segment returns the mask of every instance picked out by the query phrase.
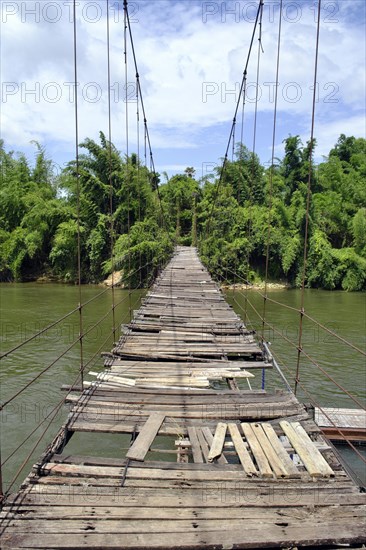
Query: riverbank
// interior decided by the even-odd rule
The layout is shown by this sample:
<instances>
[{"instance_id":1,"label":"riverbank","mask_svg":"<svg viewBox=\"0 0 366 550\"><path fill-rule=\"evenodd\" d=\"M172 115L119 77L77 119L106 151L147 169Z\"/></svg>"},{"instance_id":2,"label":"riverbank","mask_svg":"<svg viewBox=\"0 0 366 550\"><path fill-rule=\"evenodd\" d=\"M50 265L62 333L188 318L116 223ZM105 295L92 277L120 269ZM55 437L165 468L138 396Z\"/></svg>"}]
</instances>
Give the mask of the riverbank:
<instances>
[{"instance_id":1,"label":"riverbank","mask_svg":"<svg viewBox=\"0 0 366 550\"><path fill-rule=\"evenodd\" d=\"M246 284L242 283L238 284L220 284L220 288L224 290L265 290L266 286L265 282L262 282L250 284ZM281 282L267 282L267 290L284 290L294 288L290 284Z\"/></svg>"},{"instance_id":2,"label":"riverbank","mask_svg":"<svg viewBox=\"0 0 366 550\"><path fill-rule=\"evenodd\" d=\"M99 286L110 287L114 286L118 286L120 288L124 288L123 279L123 272L121 271L116 271L111 274L103 281L99 283L98 282Z\"/></svg>"}]
</instances>

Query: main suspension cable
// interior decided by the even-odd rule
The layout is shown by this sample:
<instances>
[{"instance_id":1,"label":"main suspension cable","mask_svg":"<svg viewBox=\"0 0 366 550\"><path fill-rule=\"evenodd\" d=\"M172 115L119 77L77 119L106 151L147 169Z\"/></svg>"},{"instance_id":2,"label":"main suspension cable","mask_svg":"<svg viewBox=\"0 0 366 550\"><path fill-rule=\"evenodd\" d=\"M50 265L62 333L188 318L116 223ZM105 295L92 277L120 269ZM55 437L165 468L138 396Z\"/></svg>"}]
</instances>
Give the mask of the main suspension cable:
<instances>
[{"instance_id":1,"label":"main suspension cable","mask_svg":"<svg viewBox=\"0 0 366 550\"><path fill-rule=\"evenodd\" d=\"M108 147L109 165L109 193L110 237L111 278L112 315L112 324L113 340L116 341L116 330L115 307L115 274L114 251L114 216L113 201L114 191L112 177L112 137L111 104L111 74L110 51L110 30L109 7L109 0L107 0L106 10L107 9L106 21L107 27L107 74L108 96L108 137L109 143Z\"/></svg>"},{"instance_id":2,"label":"main suspension cable","mask_svg":"<svg viewBox=\"0 0 366 550\"><path fill-rule=\"evenodd\" d=\"M81 380L83 384L83 326L82 303L81 278L81 239L80 204L81 200L80 177L79 154L79 128L78 105L78 74L77 51L77 30L76 7L79 3L75 0L73 0L73 14L74 48L74 70L75 110L75 149L77 192L77 260L78 282L79 304L78 303L79 315L79 341L80 361L79 370L81 374Z\"/></svg>"},{"instance_id":3,"label":"main suspension cable","mask_svg":"<svg viewBox=\"0 0 366 550\"><path fill-rule=\"evenodd\" d=\"M321 0L318 0L318 13L315 54L314 81L311 126L311 134L309 148L309 169L307 189L305 224L304 249L303 260L303 267L301 291L301 302L299 322L299 331L298 352L296 370L295 387L294 392L296 396L299 379L302 345L303 324L305 292L305 283L307 263L308 244L309 222L309 217L310 203L313 155L314 128L315 120L315 112L317 97L317 75L319 51L319 42L321 13Z\"/></svg>"},{"instance_id":4,"label":"main suspension cable","mask_svg":"<svg viewBox=\"0 0 366 550\"><path fill-rule=\"evenodd\" d=\"M145 164L147 159L147 148L149 149L150 165L150 171L153 175L153 183L156 189L163 227L170 241L174 244L174 242L169 232L164 213L159 187L157 180L157 173L155 167L151 142L147 121L145 106L142 93L140 77L138 69L137 60L134 44L131 26L128 9L128 4L127 0L124 0L124 7L127 27L129 32L131 49L133 58L136 75L136 79L144 123L145 156Z\"/></svg>"},{"instance_id":5,"label":"main suspension cable","mask_svg":"<svg viewBox=\"0 0 366 550\"><path fill-rule=\"evenodd\" d=\"M228 159L228 155L235 125L243 91L246 80L247 71L250 59L256 32L260 16L263 6L264 0L260 0L257 12L247 57L242 79L238 98L230 131L226 149L223 161L221 168L219 180L216 186L216 188L213 202L206 227L205 235L206 239L210 233L211 223L217 200L219 191L222 183L223 177Z\"/></svg>"},{"instance_id":6,"label":"main suspension cable","mask_svg":"<svg viewBox=\"0 0 366 550\"><path fill-rule=\"evenodd\" d=\"M263 320L265 320L266 316L267 287L268 283L269 263L269 258L272 214L273 194L273 182L274 160L275 151L276 131L277 116L278 94L279 79L280 57L281 40L282 20L282 10L283 0L280 0L279 15L278 37L277 52L276 70L275 89L274 108L273 123L272 144L271 163L269 177L269 195L268 214L267 237L266 249L265 272L265 283L263 305ZM264 321L263 322L261 336L264 342Z\"/></svg>"},{"instance_id":7,"label":"main suspension cable","mask_svg":"<svg viewBox=\"0 0 366 550\"><path fill-rule=\"evenodd\" d=\"M260 68L261 54L263 50L262 43L262 30L263 4L260 11L258 26L259 26L258 47L257 57L256 80L255 111L254 112L253 136L252 153L252 168L251 181L249 187L249 196L248 219L247 249L246 274L247 281L249 280L250 262L252 227L252 217L253 195L253 188L254 180L258 177L255 173L256 137L257 139L257 126L259 94L259 82ZM245 308L244 319L246 323L247 299L248 286L246 286L245 301Z\"/></svg>"}]
</instances>

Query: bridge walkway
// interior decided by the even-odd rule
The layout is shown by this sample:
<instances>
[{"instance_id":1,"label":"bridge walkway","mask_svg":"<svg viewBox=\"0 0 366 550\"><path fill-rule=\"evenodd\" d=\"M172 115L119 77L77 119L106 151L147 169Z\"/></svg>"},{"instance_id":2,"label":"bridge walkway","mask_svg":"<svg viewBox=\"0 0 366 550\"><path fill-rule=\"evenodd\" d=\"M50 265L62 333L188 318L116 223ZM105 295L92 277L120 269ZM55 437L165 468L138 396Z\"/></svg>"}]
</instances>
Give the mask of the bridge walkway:
<instances>
[{"instance_id":1,"label":"bridge walkway","mask_svg":"<svg viewBox=\"0 0 366 550\"><path fill-rule=\"evenodd\" d=\"M366 499L341 465L336 454L302 404L287 390L250 389L263 369L272 369L253 336L227 303L199 259L195 249L180 247L128 325L123 327L121 338L111 353L106 353L103 373L92 373L81 394L70 393L71 412L67 421L17 493L9 496L1 514L1 548L14 550L22 548L177 549L269 548L303 546L334 547L338 544L361 544L366 542L365 525ZM127 438L130 442L117 458L68 453L68 442L80 432L88 434L97 433L100 443L106 437Z\"/></svg>"}]
</instances>

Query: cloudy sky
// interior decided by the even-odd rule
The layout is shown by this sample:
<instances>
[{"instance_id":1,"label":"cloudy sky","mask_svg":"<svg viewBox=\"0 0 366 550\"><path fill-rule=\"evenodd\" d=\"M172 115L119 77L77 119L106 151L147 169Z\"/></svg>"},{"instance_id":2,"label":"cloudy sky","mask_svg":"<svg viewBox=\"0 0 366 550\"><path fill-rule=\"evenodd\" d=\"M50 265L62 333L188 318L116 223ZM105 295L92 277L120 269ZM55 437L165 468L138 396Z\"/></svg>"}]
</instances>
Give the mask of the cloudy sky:
<instances>
[{"instance_id":1,"label":"cloudy sky","mask_svg":"<svg viewBox=\"0 0 366 550\"><path fill-rule=\"evenodd\" d=\"M194 0L141 0L129 3L129 12L156 168L169 174L183 171L186 166L194 166L199 177L211 171L224 155L259 0L228 2L201 2ZM73 32L72 0L13 1L1 0L1 134L7 149L25 151L31 159L34 152L30 140L36 140L46 147L48 155L61 166L75 155ZM365 137L365 0L322 0L315 134L318 140L317 159L327 154L341 133ZM304 142L310 137L312 92L316 30L316 2L312 0L283 0L282 21L283 28L281 50L276 154L281 157L283 150L282 141L290 134L299 134ZM106 23L107 0L78 0L77 5L78 93L80 141L87 136L97 139L100 129L108 134L108 107ZM134 74L130 46L128 50L128 102L125 101L125 75L123 35L123 1L110 0L112 108L112 139L121 151L126 151L125 111L128 107L130 153L137 150L137 131ZM263 16L256 149L264 164L271 158L275 71L279 14L279 0L265 2ZM243 130L244 143L252 150L258 40L256 40L248 72L248 87ZM238 123L237 134L239 140L241 129ZM142 126L139 141L143 142Z\"/></svg>"}]
</instances>

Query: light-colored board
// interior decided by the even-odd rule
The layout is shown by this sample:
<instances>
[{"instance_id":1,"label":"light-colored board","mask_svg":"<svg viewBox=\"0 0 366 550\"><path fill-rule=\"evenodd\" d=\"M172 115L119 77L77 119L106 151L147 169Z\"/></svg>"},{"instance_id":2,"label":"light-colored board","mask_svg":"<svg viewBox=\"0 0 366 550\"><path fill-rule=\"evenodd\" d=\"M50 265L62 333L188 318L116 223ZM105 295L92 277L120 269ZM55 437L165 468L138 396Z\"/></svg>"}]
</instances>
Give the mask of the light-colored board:
<instances>
[{"instance_id":1,"label":"light-colored board","mask_svg":"<svg viewBox=\"0 0 366 550\"><path fill-rule=\"evenodd\" d=\"M196 427L195 430L196 430L196 434L198 439L202 454L206 463L208 460L209 447L205 437L204 436L200 427Z\"/></svg>"},{"instance_id":2,"label":"light-colored board","mask_svg":"<svg viewBox=\"0 0 366 550\"><path fill-rule=\"evenodd\" d=\"M140 461L144 460L145 457L161 426L164 420L165 416L164 414L152 413L140 431L136 439L126 454L127 458Z\"/></svg>"},{"instance_id":3,"label":"light-colored board","mask_svg":"<svg viewBox=\"0 0 366 550\"><path fill-rule=\"evenodd\" d=\"M240 433L237 425L233 423L229 423L228 428L237 453L240 461L246 474L250 477L260 475L254 464L252 460Z\"/></svg>"},{"instance_id":4,"label":"light-colored board","mask_svg":"<svg viewBox=\"0 0 366 550\"><path fill-rule=\"evenodd\" d=\"M252 428L250 423L241 423L242 430L253 454L258 466L261 475L266 478L269 477L273 477L273 473L270 466L266 456Z\"/></svg>"},{"instance_id":5,"label":"light-colored board","mask_svg":"<svg viewBox=\"0 0 366 550\"><path fill-rule=\"evenodd\" d=\"M285 465L275 451L267 437L265 432L262 427L260 423L252 423L251 427L272 469L276 476L280 478L286 478L290 476L290 472L287 470Z\"/></svg>"},{"instance_id":6,"label":"light-colored board","mask_svg":"<svg viewBox=\"0 0 366 550\"><path fill-rule=\"evenodd\" d=\"M266 423L262 423L261 425L276 454L285 466L287 471L291 477L300 477L301 475L299 471L294 463L291 459L288 453L281 443L276 433L271 424Z\"/></svg>"},{"instance_id":7,"label":"light-colored board","mask_svg":"<svg viewBox=\"0 0 366 550\"><path fill-rule=\"evenodd\" d=\"M312 459L316 466L323 476L328 477L334 477L334 472L325 459L318 448L310 438L302 426L299 422L292 422L291 424L293 428L297 434L302 440L307 447L311 449L311 453Z\"/></svg>"},{"instance_id":8,"label":"light-colored board","mask_svg":"<svg viewBox=\"0 0 366 550\"><path fill-rule=\"evenodd\" d=\"M192 453L194 462L197 463L204 463L204 461L202 453L200 444L197 436L196 429L197 428L192 427L188 427L187 429L189 438L191 443Z\"/></svg>"},{"instance_id":9,"label":"light-colored board","mask_svg":"<svg viewBox=\"0 0 366 550\"><path fill-rule=\"evenodd\" d=\"M203 426L201 429L204 436L210 448L212 446L213 442L213 434L211 430L208 426ZM220 464L226 464L227 462L226 458L222 455L217 458L217 462Z\"/></svg>"},{"instance_id":10,"label":"light-colored board","mask_svg":"<svg viewBox=\"0 0 366 550\"><path fill-rule=\"evenodd\" d=\"M294 424L287 421L283 420L280 425L288 439L303 463L310 475L314 477L320 477L334 475L334 472L330 468L326 462L327 469L316 457L319 452L313 444L308 436L306 441Z\"/></svg>"},{"instance_id":11,"label":"light-colored board","mask_svg":"<svg viewBox=\"0 0 366 550\"><path fill-rule=\"evenodd\" d=\"M223 529L218 525L218 529L214 529L214 521L212 527L200 528L196 521L197 528L187 530L184 525L181 532L178 536L179 544L178 548L217 548L272 548L277 546L280 541L282 547L305 546L319 546L322 541L334 541L341 540L345 542L354 541L361 543L365 542L364 526L354 522L334 524L332 520L324 521L316 524L314 529L314 521L311 516L310 519L296 522L283 522L279 525L272 522L268 524L260 522L255 523L242 521L230 528L230 522L226 523L227 528ZM3 542L3 550L10 550L41 548L49 550L56 548L70 549L93 548L121 548L121 538L123 538L123 549L130 549L142 548L151 549L172 548L172 542L175 538L173 533L164 528L164 524L160 522L160 532L149 532L146 525L138 534L138 547L136 543L136 533L100 533L93 532L93 525L90 531L86 526L79 532L69 534L63 529L61 533L29 533L21 520L18 531L9 530L8 540Z\"/></svg>"},{"instance_id":12,"label":"light-colored board","mask_svg":"<svg viewBox=\"0 0 366 550\"><path fill-rule=\"evenodd\" d=\"M211 462L215 459L221 456L223 449L227 428L227 424L225 423L219 422L216 427L215 433L208 456L208 461Z\"/></svg>"}]
</instances>

